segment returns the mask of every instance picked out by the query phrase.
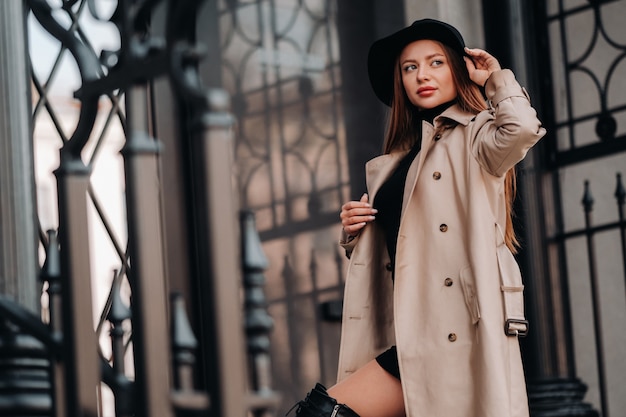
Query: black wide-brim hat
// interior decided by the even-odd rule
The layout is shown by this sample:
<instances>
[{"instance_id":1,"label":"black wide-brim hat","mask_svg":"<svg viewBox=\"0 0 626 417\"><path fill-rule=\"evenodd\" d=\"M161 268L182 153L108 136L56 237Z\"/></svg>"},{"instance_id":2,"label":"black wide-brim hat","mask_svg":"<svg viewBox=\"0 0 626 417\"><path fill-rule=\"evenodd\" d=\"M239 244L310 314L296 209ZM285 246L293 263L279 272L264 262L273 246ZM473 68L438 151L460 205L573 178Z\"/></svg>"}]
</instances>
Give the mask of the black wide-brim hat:
<instances>
[{"instance_id":1,"label":"black wide-brim hat","mask_svg":"<svg viewBox=\"0 0 626 417\"><path fill-rule=\"evenodd\" d=\"M375 93L382 102L389 106L393 98L393 90L394 66L399 55L408 44L414 41L427 39L438 41L450 47L461 56L463 57L465 44L460 32L452 26L444 22L432 19L423 19L416 21L411 25L373 43L368 53L368 71L370 82Z\"/></svg>"}]
</instances>

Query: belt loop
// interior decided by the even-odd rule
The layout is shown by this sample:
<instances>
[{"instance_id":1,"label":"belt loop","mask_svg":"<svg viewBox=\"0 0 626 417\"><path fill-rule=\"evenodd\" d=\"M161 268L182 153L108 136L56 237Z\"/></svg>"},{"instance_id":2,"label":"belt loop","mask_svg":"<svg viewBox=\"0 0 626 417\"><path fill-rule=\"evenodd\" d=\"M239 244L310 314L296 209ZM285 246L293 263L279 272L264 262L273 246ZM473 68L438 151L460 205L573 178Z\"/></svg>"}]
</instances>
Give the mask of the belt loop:
<instances>
[{"instance_id":1,"label":"belt loop","mask_svg":"<svg viewBox=\"0 0 626 417\"><path fill-rule=\"evenodd\" d=\"M499 270L504 313L505 317L504 330L505 335L510 336L525 337L528 333L529 325L524 313L523 285L518 264L506 245L504 239L504 234L500 225L496 222L496 253Z\"/></svg>"}]
</instances>

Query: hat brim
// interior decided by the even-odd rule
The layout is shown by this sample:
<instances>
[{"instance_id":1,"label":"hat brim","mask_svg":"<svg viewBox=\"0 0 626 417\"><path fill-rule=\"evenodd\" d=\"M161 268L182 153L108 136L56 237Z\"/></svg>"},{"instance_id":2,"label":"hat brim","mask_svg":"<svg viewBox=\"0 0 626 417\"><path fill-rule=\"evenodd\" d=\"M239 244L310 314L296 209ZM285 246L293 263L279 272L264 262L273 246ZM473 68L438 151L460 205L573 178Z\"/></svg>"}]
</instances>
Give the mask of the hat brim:
<instances>
[{"instance_id":1,"label":"hat brim","mask_svg":"<svg viewBox=\"0 0 626 417\"><path fill-rule=\"evenodd\" d=\"M398 56L407 44L412 42L425 39L436 40L450 47L460 55L464 55L465 42L456 28L444 22L432 19L422 19L415 22L411 25L373 43L368 53L368 73L371 85L377 97L386 105L390 106L393 98L393 86L394 68Z\"/></svg>"}]
</instances>

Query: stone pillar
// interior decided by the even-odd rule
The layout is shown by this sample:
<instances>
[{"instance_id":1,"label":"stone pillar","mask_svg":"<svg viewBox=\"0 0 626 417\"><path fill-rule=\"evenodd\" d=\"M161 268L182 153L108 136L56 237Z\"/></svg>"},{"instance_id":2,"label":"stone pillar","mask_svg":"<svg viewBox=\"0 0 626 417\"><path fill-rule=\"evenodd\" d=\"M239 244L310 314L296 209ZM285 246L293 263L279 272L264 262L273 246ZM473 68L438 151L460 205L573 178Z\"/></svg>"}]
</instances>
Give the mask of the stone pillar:
<instances>
[{"instance_id":1,"label":"stone pillar","mask_svg":"<svg viewBox=\"0 0 626 417\"><path fill-rule=\"evenodd\" d=\"M27 65L28 46L26 41L25 8L23 0L0 0L0 294L10 297L18 304L14 307L22 314L21 307L33 313L31 320L37 321L39 317L36 215L32 136L30 127L31 111L31 99L29 69ZM0 317L0 415L49 416L52 408L48 352L43 344L32 336L24 333L17 325L4 317Z\"/></svg>"},{"instance_id":2,"label":"stone pillar","mask_svg":"<svg viewBox=\"0 0 626 417\"><path fill-rule=\"evenodd\" d=\"M31 109L31 98L29 72L27 61L28 46L26 41L25 6L21 0L0 0L0 293L13 297L21 305L34 312L38 310L37 282L37 238L32 136L30 127Z\"/></svg>"}]
</instances>

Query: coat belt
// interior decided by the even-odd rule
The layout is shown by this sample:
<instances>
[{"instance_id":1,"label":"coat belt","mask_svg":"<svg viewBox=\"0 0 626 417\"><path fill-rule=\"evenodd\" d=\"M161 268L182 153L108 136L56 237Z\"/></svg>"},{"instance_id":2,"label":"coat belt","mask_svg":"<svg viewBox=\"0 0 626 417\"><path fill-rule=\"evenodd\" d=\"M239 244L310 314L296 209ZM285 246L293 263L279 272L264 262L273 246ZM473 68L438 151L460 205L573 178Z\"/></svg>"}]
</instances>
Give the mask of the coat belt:
<instances>
[{"instance_id":1,"label":"coat belt","mask_svg":"<svg viewBox=\"0 0 626 417\"><path fill-rule=\"evenodd\" d=\"M525 317L524 311L523 286L519 272L519 268L512 255L506 246L504 238L504 234L500 225L496 223L497 233L496 242L498 254L498 261L500 270L501 290L503 297L504 312L505 316L504 331L507 336L514 336L525 337L528 332L529 324ZM505 257L510 257L514 263L517 273L511 273L510 269L504 266Z\"/></svg>"}]
</instances>

